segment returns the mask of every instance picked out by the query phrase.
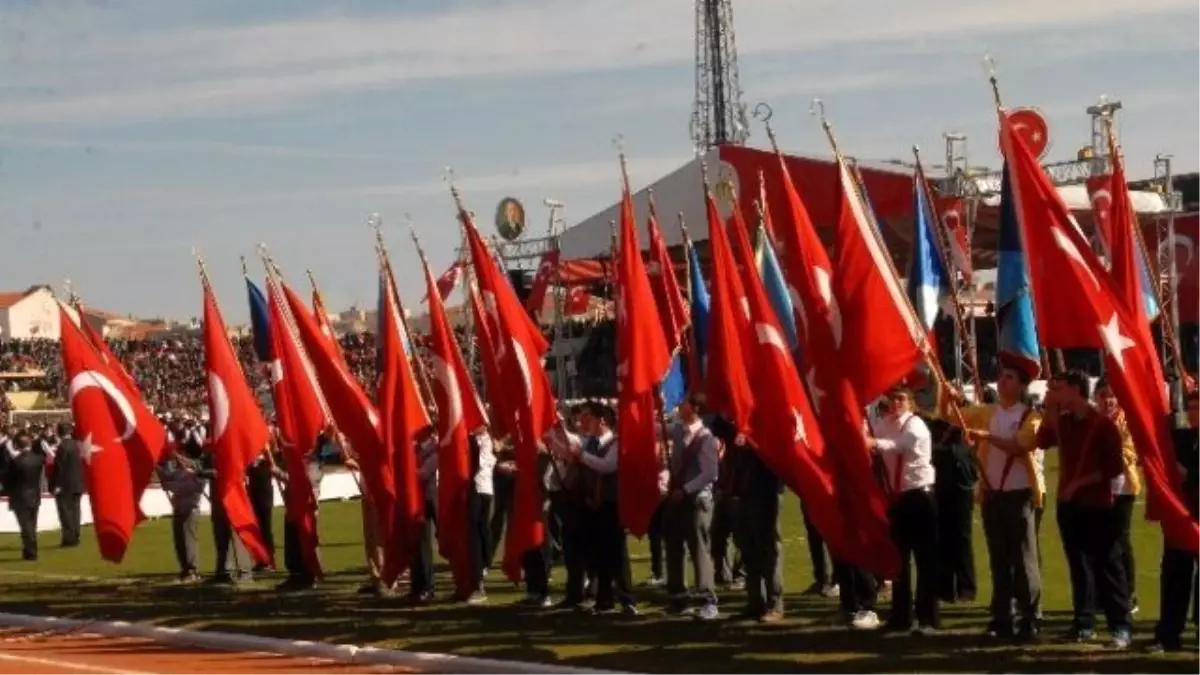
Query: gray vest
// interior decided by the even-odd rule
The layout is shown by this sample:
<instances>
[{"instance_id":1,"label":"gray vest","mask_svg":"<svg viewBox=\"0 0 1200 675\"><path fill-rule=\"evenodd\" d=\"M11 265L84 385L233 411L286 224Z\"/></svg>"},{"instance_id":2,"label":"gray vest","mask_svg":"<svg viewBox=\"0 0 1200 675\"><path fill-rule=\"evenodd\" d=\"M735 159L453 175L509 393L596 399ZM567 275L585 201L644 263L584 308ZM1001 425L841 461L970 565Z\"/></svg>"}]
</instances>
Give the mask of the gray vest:
<instances>
[{"instance_id":1,"label":"gray vest","mask_svg":"<svg viewBox=\"0 0 1200 675\"><path fill-rule=\"evenodd\" d=\"M713 436L707 426L702 426L689 444L685 443L687 428L681 423L675 425L672 431L672 443L670 461L670 470L672 482L672 488L681 488L687 483L700 475L701 471L700 457L704 447ZM702 488L696 496L712 496L712 482Z\"/></svg>"}]
</instances>

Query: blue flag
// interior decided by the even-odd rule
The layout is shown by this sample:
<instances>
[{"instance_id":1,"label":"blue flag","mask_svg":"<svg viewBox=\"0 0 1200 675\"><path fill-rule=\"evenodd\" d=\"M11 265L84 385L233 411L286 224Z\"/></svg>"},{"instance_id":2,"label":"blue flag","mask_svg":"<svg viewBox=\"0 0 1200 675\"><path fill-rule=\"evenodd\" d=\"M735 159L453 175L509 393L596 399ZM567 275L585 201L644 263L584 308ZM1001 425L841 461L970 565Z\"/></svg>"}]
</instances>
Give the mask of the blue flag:
<instances>
[{"instance_id":1,"label":"blue flag","mask_svg":"<svg viewBox=\"0 0 1200 675\"><path fill-rule=\"evenodd\" d=\"M915 215L914 232L907 286L907 294L926 330L932 330L938 315L941 303L952 292L948 274L943 263L935 228L937 224L927 196L924 176L919 170L914 177L914 211Z\"/></svg>"},{"instance_id":2,"label":"blue flag","mask_svg":"<svg viewBox=\"0 0 1200 675\"><path fill-rule=\"evenodd\" d=\"M1152 323L1158 318L1161 313L1161 308L1158 304L1151 275L1150 267L1143 250L1139 250L1137 253L1140 265L1140 283L1143 305L1148 321Z\"/></svg>"},{"instance_id":3,"label":"blue flag","mask_svg":"<svg viewBox=\"0 0 1200 675\"><path fill-rule=\"evenodd\" d=\"M760 225L757 230L754 255L757 267L772 307L787 337L789 346L793 351L799 346L794 307L775 252L764 228Z\"/></svg>"},{"instance_id":4,"label":"blue flag","mask_svg":"<svg viewBox=\"0 0 1200 675\"><path fill-rule=\"evenodd\" d=\"M269 363L274 359L270 331L269 313L265 297L260 290L250 279L246 278L253 342L255 353L260 362Z\"/></svg>"},{"instance_id":5,"label":"blue flag","mask_svg":"<svg viewBox=\"0 0 1200 675\"><path fill-rule=\"evenodd\" d=\"M705 285L701 266L695 248L689 245L688 250L689 282L689 300L692 321L691 325L694 347L694 356L698 362L696 370L702 378L705 372L706 356L706 344L711 302L709 293ZM694 383L694 387L699 387L701 383Z\"/></svg>"},{"instance_id":6,"label":"blue flag","mask_svg":"<svg viewBox=\"0 0 1200 675\"><path fill-rule=\"evenodd\" d=\"M1005 165L1002 178L998 251L998 264L995 303L999 340L998 351L1002 362L1022 368L1034 375L1040 372L1040 354L1032 303L1030 281L1015 211L1015 204L1007 165Z\"/></svg>"}]
</instances>

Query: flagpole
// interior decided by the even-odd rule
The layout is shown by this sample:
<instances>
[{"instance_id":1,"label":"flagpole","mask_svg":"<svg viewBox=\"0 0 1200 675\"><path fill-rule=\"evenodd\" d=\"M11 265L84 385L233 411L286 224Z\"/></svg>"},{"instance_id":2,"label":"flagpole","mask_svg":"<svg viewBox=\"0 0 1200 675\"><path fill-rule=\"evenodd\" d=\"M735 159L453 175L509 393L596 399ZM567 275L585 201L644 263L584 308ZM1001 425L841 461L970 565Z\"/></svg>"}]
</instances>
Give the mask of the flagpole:
<instances>
[{"instance_id":1,"label":"flagpole","mask_svg":"<svg viewBox=\"0 0 1200 675\"><path fill-rule=\"evenodd\" d=\"M943 391L952 391L938 358L933 352L927 333L922 331L918 346L929 368ZM825 113L824 103L819 99L814 99L810 113L819 116L820 122L834 152L836 160L840 167L844 165L845 159L840 150L830 122ZM875 238L876 245L885 253L884 257L887 262L887 268L880 271L885 274L891 274L895 284L899 285L899 275L894 262L883 241L871 209L864 209L865 213L872 219L871 236ZM920 324L916 311L906 294L900 293L904 305L900 309L908 314L907 323L914 325ZM957 397L950 397L952 410L960 426L967 428ZM856 199L862 204L863 198L859 191L859 185L852 185L853 195L847 196Z\"/></svg>"},{"instance_id":2,"label":"flagpole","mask_svg":"<svg viewBox=\"0 0 1200 675\"><path fill-rule=\"evenodd\" d=\"M1182 381L1184 377L1182 354L1177 335L1174 319L1166 309L1160 287L1160 281L1150 285L1159 310L1159 317L1166 348L1170 350L1175 372L1172 374ZM1138 218L1131 200L1127 200L1127 204L1135 242L1143 263L1151 272L1150 259ZM1119 150L1115 139L1112 116L1106 115L1103 120L1110 156L1110 167L1115 167L1119 157ZM1137 268L1139 290L1141 285L1141 264ZM1127 190L1126 186L1120 187Z\"/></svg>"},{"instance_id":3,"label":"flagpole","mask_svg":"<svg viewBox=\"0 0 1200 675\"><path fill-rule=\"evenodd\" d=\"M976 347L965 326L965 311L958 290L956 279L950 278L946 280L952 285L953 316L957 333L967 340L967 357L971 367L976 395L976 400L981 400L984 386L978 363ZM915 143L912 147L919 183L915 188L921 191L926 210L926 214L918 214L918 217L928 217L935 214L928 183L926 179L921 160L919 147ZM943 269L949 277L952 273L948 252L949 244L945 233L939 222L934 221L928 224L934 230L938 253Z\"/></svg>"},{"instance_id":4,"label":"flagpole","mask_svg":"<svg viewBox=\"0 0 1200 675\"><path fill-rule=\"evenodd\" d=\"M429 268L426 256L421 245L417 234L411 220L408 223L410 236L417 251L427 278L431 278L431 274ZM427 391L432 392L427 371L423 361L418 360L423 385ZM453 330L451 330L450 338L456 349L461 353L462 349L457 343L457 339L453 334ZM435 293L439 292L436 287L436 282L432 290ZM434 400L429 392L430 400ZM437 301L440 302L440 295Z\"/></svg>"}]
</instances>

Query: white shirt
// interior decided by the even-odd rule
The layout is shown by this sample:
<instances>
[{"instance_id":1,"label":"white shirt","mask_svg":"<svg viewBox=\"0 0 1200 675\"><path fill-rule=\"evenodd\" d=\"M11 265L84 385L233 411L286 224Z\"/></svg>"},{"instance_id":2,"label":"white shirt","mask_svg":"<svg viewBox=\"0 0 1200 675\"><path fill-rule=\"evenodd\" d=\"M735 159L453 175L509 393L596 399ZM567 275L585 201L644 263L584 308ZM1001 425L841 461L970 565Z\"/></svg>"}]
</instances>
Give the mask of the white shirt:
<instances>
[{"instance_id":1,"label":"white shirt","mask_svg":"<svg viewBox=\"0 0 1200 675\"><path fill-rule=\"evenodd\" d=\"M478 469L474 477L474 483L477 494L484 495L494 495L493 473L496 462L492 438L485 430L474 435L478 448Z\"/></svg>"},{"instance_id":2,"label":"white shirt","mask_svg":"<svg viewBox=\"0 0 1200 675\"><path fill-rule=\"evenodd\" d=\"M898 417L887 416L876 420L876 447L883 457L887 473L887 479L890 485L899 464L900 470L900 484L891 486L894 491L901 492L933 486L935 479L935 471L932 465L932 441L930 432L924 421L911 413L906 412Z\"/></svg>"},{"instance_id":3,"label":"white shirt","mask_svg":"<svg viewBox=\"0 0 1200 675\"><path fill-rule=\"evenodd\" d=\"M1032 488L1027 470L1023 462L1013 461L1007 477L1002 486L1002 479L1009 455L993 445L987 454L985 469L987 484L998 491L1014 491ZM1024 404L1018 403L1006 408L998 404L994 404L988 431L993 437L1008 440L1014 440L1019 432L1021 421L1029 408ZM1039 474L1043 471L1044 451L1036 450L1034 458L1035 467Z\"/></svg>"},{"instance_id":4,"label":"white shirt","mask_svg":"<svg viewBox=\"0 0 1200 675\"><path fill-rule=\"evenodd\" d=\"M551 466L546 483L547 490L553 492L560 492L566 488L566 483L570 483L574 466L565 461L557 458L557 453L582 447L582 442L578 435L557 426L548 431L544 439L544 442L551 455Z\"/></svg>"},{"instance_id":5,"label":"white shirt","mask_svg":"<svg viewBox=\"0 0 1200 675\"><path fill-rule=\"evenodd\" d=\"M602 475L615 473L618 468L618 458L619 454L617 444L614 440L614 434L609 430L605 430L597 439L600 448L604 450L607 445L607 450L604 455L595 456L585 452L581 453L580 458L583 465ZM573 447L576 439L572 439Z\"/></svg>"}]
</instances>

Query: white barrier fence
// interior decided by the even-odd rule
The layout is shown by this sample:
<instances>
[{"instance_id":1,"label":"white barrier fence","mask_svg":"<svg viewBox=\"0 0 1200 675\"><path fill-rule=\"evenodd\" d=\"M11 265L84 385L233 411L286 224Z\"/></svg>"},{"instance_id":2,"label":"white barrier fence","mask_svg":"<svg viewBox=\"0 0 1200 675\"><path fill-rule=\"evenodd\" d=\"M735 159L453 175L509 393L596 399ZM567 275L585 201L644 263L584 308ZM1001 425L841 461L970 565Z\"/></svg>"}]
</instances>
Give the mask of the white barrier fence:
<instances>
[{"instance_id":1,"label":"white barrier fence","mask_svg":"<svg viewBox=\"0 0 1200 675\"><path fill-rule=\"evenodd\" d=\"M324 501L334 501L350 499L359 496L359 491L353 474L344 469L324 474L320 487L319 500ZM146 490L141 501L141 508L148 519L171 516L171 506L165 492L156 484ZM54 498L50 495L43 495L38 517L37 528L39 532L60 530L60 525ZM0 533L19 533L19 527L15 515L9 507L6 497L0 500ZM81 523L86 526L93 522L89 498L84 494L81 505ZM203 514L209 514L210 505L207 499L202 499L199 511ZM280 506L283 501L277 485L275 485L275 503Z\"/></svg>"}]
</instances>

